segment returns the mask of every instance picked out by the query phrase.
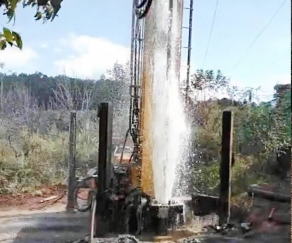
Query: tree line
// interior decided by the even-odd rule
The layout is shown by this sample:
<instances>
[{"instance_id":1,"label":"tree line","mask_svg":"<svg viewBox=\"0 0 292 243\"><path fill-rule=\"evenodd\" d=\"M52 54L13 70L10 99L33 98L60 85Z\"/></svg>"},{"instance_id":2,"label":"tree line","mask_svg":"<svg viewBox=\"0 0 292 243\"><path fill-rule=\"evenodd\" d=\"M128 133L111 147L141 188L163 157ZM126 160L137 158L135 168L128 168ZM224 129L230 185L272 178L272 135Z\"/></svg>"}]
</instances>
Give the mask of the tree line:
<instances>
[{"instance_id":1,"label":"tree line","mask_svg":"<svg viewBox=\"0 0 292 243\"><path fill-rule=\"evenodd\" d=\"M32 74L13 74L7 75L0 73L0 79L2 88L1 93L3 95L7 94L9 91L14 90L21 86L28 91L31 98L35 100L38 106L46 110L56 108L56 104L68 110L70 109L79 110L85 109L84 103L87 99L87 109L95 109L99 103L105 100L114 102L118 100L122 100L125 96L124 93L126 90L126 83L118 80L108 79L102 77L98 80L85 80L77 78L73 78L61 75L53 77L48 76L39 72Z\"/></svg>"}]
</instances>

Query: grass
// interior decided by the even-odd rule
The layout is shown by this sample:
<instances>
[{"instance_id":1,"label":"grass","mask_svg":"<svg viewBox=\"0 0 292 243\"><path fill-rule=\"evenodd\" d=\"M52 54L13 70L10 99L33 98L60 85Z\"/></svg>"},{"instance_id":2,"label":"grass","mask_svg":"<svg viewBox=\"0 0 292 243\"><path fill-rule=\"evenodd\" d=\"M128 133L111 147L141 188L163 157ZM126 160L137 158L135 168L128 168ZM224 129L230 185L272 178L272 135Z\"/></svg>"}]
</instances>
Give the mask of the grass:
<instances>
[{"instance_id":1,"label":"grass","mask_svg":"<svg viewBox=\"0 0 292 243\"><path fill-rule=\"evenodd\" d=\"M235 163L231 171L231 189L232 197L236 200L241 197L243 193L245 193L249 185L254 184L259 184L276 182L277 178L268 174L259 173L261 166L257 167L256 158L253 156L235 156ZM208 164L202 164L196 167L194 180L195 187L200 188L203 186L203 189L206 194L217 195L219 187L220 181L219 173L220 161L213 161Z\"/></svg>"},{"instance_id":2,"label":"grass","mask_svg":"<svg viewBox=\"0 0 292 243\"><path fill-rule=\"evenodd\" d=\"M0 193L7 193L11 194L21 192L32 192L44 185L51 185L64 184L67 175L68 145L69 131L60 131L53 125L46 133L36 132L32 132L27 129L20 130L12 142L7 141L5 127L0 126ZM260 174L255 162L256 158L252 156L241 156L235 158L235 163L232 169L232 195L235 201L240 200L241 196L250 184L258 184L272 182L277 179L267 174ZM98 144L97 131L83 129L78 127L76 137L77 144L76 148L77 176L83 174L89 168L95 166L98 155ZM219 169L220 161L215 160L207 164L197 165L194 174L194 186L203 190L207 194L217 194L219 185Z\"/></svg>"},{"instance_id":3,"label":"grass","mask_svg":"<svg viewBox=\"0 0 292 243\"><path fill-rule=\"evenodd\" d=\"M33 192L44 185L49 186L54 185L65 184L67 176L68 154L68 145L69 131L59 131L55 126L51 126L51 128L44 133L38 132L32 132L24 128L14 133L14 138L9 141L5 132L5 127L0 127L0 194L12 194L24 192ZM78 127L76 137L76 151L77 177L84 173L87 168L93 166L96 160L97 156L98 143L97 134L90 131L86 131Z\"/></svg>"},{"instance_id":4,"label":"grass","mask_svg":"<svg viewBox=\"0 0 292 243\"><path fill-rule=\"evenodd\" d=\"M0 118L0 193L6 193L31 192L44 185L64 184L67 177L68 157L68 142L69 134L68 130L69 118L68 112L52 111L43 111L40 115L42 125L36 129L31 129L27 126L22 127L13 125L12 120ZM218 193L219 181L219 162L220 150L220 121L217 116L220 112L214 118L216 122L208 122L204 129L197 129L196 140L201 146L202 152L204 156L203 161L212 161L207 164L202 164L196 165L193 177L195 188L202 189L203 193L216 195ZM91 117L96 117L96 113L95 112L83 116L77 113L76 156L77 168L76 175L79 176L84 173L87 169L96 165L98 154L98 134L96 126L99 123ZM275 181L278 179L265 173L260 173L262 164L257 162L256 156L251 156L237 155L235 159L235 164L232 169L232 194L235 199L240 197L240 195L246 191L248 185L266 183Z\"/></svg>"}]
</instances>

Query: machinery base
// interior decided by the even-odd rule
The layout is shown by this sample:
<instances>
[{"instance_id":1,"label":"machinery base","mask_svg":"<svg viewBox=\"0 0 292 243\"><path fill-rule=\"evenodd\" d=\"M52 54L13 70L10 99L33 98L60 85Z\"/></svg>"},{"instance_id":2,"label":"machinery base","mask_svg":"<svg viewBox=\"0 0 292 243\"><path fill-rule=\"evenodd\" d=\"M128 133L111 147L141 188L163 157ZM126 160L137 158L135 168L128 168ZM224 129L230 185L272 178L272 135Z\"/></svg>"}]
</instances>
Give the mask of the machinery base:
<instances>
[{"instance_id":1,"label":"machinery base","mask_svg":"<svg viewBox=\"0 0 292 243\"><path fill-rule=\"evenodd\" d=\"M150 225L149 229L157 235L162 236L168 235L170 230L174 230L177 226L182 225L184 222L184 208L183 204L176 203L162 204L154 202L152 204L151 202L149 209L150 221L151 225Z\"/></svg>"}]
</instances>

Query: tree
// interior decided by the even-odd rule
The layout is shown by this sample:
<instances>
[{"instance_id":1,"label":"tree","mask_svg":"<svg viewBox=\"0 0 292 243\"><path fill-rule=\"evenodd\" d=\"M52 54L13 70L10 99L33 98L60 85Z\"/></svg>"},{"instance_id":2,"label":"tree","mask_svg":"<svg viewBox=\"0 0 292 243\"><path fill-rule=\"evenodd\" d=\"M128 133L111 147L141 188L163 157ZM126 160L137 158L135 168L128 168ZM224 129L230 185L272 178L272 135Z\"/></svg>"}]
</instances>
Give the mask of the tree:
<instances>
[{"instance_id":1,"label":"tree","mask_svg":"<svg viewBox=\"0 0 292 243\"><path fill-rule=\"evenodd\" d=\"M35 16L34 15L35 20L41 20L41 19L45 22L49 20L53 21L61 7L61 0L0 0L0 7L4 7L4 12L3 14L7 16L9 22L16 19L15 12L18 4L22 3L24 7L38 7ZM19 47L17 48L22 49L23 45L22 39L20 35L16 32L4 27L0 35L0 50L4 50L7 46L7 45Z\"/></svg>"},{"instance_id":2,"label":"tree","mask_svg":"<svg viewBox=\"0 0 292 243\"><path fill-rule=\"evenodd\" d=\"M251 164L258 172L263 174L270 173L275 174L285 172L286 174L285 168L290 171L290 166L289 168L290 161L284 160L280 169L278 162L278 158L286 153L291 145L291 140L290 127L287 123L287 116L284 105L274 107L270 102L265 103L263 102L258 105L246 105L241 111L237 112L237 116L235 130L237 144L239 144L238 151L242 156L246 156L253 155L253 163Z\"/></svg>"},{"instance_id":3,"label":"tree","mask_svg":"<svg viewBox=\"0 0 292 243\"><path fill-rule=\"evenodd\" d=\"M114 125L115 129L114 130L117 136L123 136L125 135L129 125L129 116L130 94L130 88L129 90L130 84L130 67L129 63L124 65L115 63L112 69L107 71L107 75L109 76L107 84L108 88L110 85L110 94L114 107Z\"/></svg>"},{"instance_id":4,"label":"tree","mask_svg":"<svg viewBox=\"0 0 292 243\"><path fill-rule=\"evenodd\" d=\"M222 73L219 69L216 74L213 70L207 70L205 71L201 69L196 71L191 77L191 88L192 90L196 90L203 91L201 90L215 91L219 91L222 89L226 88L229 84L229 80L225 75L224 77Z\"/></svg>"}]
</instances>

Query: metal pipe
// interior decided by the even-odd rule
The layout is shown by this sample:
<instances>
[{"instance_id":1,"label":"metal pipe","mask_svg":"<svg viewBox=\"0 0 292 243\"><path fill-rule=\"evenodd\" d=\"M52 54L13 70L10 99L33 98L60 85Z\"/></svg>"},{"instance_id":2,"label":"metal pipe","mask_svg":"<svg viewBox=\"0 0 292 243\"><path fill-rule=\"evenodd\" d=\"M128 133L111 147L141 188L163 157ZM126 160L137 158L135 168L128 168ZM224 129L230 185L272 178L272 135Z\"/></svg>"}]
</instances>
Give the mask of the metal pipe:
<instances>
[{"instance_id":1,"label":"metal pipe","mask_svg":"<svg viewBox=\"0 0 292 243\"><path fill-rule=\"evenodd\" d=\"M186 86L186 105L188 102L189 93L190 87L190 68L191 56L191 52L192 46L191 48L192 34L192 29L193 11L193 0L190 0L189 15L189 25L188 42L188 46L187 63L187 69Z\"/></svg>"}]
</instances>

